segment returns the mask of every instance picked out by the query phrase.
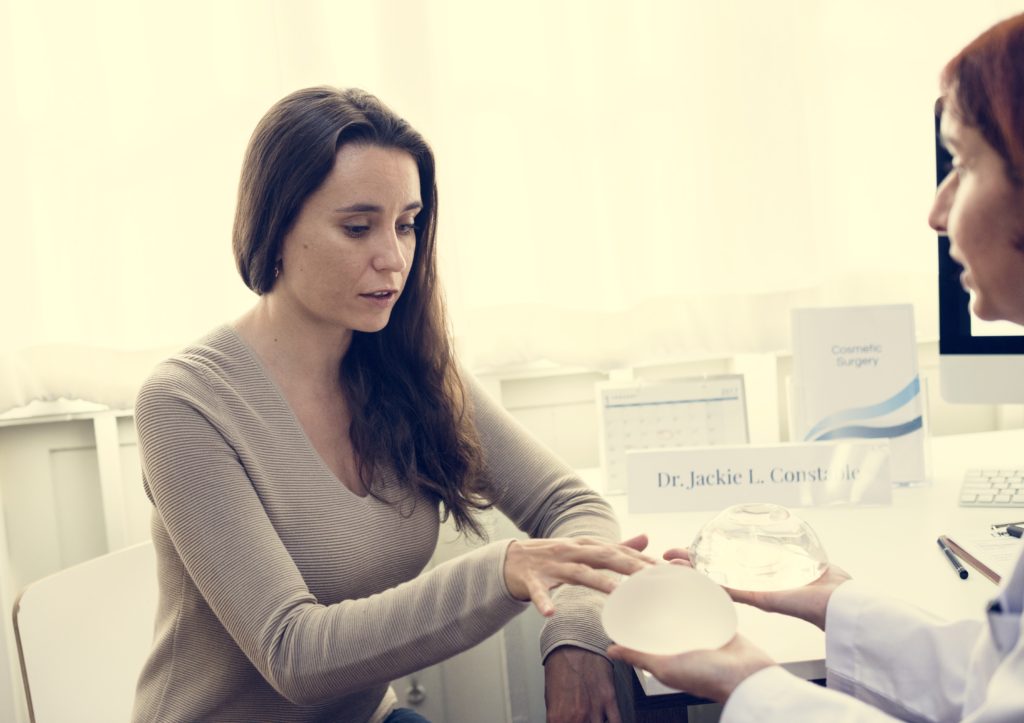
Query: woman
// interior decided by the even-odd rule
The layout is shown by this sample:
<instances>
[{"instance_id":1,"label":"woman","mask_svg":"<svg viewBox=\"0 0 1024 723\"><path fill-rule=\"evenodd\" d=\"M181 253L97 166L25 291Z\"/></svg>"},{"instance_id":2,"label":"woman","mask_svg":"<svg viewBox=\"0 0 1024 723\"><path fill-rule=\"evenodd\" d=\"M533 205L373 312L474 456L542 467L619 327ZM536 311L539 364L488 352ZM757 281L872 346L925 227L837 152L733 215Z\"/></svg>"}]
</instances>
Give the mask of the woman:
<instances>
[{"instance_id":1,"label":"woman","mask_svg":"<svg viewBox=\"0 0 1024 723\"><path fill-rule=\"evenodd\" d=\"M138 683L134 717L140 721L374 721L423 720L411 711L397 711L388 682L464 650L491 635L531 602L550 619L542 640L550 680L567 696L579 691L564 678L570 664L612 689L593 593L578 587L563 588L554 605L548 591L564 582L607 592L615 583L597 568L628 574L651 562L640 554L645 539L614 544L618 532L610 508L465 379L453 363L435 271L436 192L432 151L418 133L372 96L360 91L311 88L284 97L260 122L250 142L242 173L233 244L242 279L260 297L251 310L160 365L139 392L136 416L146 489L154 504L153 531L160 587L154 647ZM450 515L460 531L481 532L473 513L493 505L538 540L492 542L421 575L436 546L439 521Z\"/></svg>"},{"instance_id":2,"label":"woman","mask_svg":"<svg viewBox=\"0 0 1024 723\"><path fill-rule=\"evenodd\" d=\"M918 721L1024 721L1024 639L1021 635L1021 614L1024 603L1024 560L1022 556L988 608L987 619L937 625L906 605L869 596L839 568L831 567L823 577L805 588L771 593L732 593L735 600L807 620L826 630L826 660L830 691L790 676L741 635L720 649L673 656L652 656L613 646L609 655L647 669L668 685L725 703L721 721L877 721L898 719ZM965 267L961 282L973 293L973 310L982 319L1004 319L1024 323L1024 14L995 25L969 45L947 65L942 75L941 135L954 160L952 170L940 186L929 220L934 229L949 236L952 256ZM686 550L671 550L665 558L688 561Z\"/></svg>"}]
</instances>

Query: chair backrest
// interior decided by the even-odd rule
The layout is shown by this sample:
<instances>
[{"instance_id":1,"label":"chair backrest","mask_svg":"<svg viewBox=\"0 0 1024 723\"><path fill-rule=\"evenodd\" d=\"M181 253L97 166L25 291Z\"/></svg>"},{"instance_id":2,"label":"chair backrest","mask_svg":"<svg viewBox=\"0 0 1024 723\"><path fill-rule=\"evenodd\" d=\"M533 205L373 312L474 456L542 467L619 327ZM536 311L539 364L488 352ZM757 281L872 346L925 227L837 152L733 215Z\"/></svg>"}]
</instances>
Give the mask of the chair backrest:
<instances>
[{"instance_id":1,"label":"chair backrest","mask_svg":"<svg viewBox=\"0 0 1024 723\"><path fill-rule=\"evenodd\" d=\"M14 606L14 626L30 717L36 723L57 723L67 721L129 721L137 679L152 643L157 596L155 556L152 543L147 541L73 566L32 583L23 590Z\"/></svg>"}]
</instances>

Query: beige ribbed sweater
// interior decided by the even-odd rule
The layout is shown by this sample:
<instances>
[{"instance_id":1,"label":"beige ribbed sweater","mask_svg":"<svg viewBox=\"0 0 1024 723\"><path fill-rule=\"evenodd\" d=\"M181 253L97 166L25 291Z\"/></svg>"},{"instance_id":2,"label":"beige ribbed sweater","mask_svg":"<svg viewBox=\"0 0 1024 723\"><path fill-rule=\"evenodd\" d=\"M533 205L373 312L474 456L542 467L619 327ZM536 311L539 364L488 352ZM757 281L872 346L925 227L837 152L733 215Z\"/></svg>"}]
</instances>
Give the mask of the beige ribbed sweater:
<instances>
[{"instance_id":1,"label":"beige ribbed sweater","mask_svg":"<svg viewBox=\"0 0 1024 723\"><path fill-rule=\"evenodd\" d=\"M424 573L438 538L439 510L424 498L408 494L394 474L382 473L376 488L396 505L352 494L325 466L256 356L230 327L223 326L157 368L137 396L136 417L146 490L155 505L153 525L160 588L153 649L137 685L135 721L377 721L387 714L393 703L388 681L438 662L485 639L527 606L509 596L502 573L507 541L492 542ZM496 506L532 537L592 535L617 540L618 528L608 506L476 387L470 385ZM599 595L580 588L562 588L556 597L558 611L541 636L542 654L565 642L601 652L608 642L598 620Z\"/></svg>"}]
</instances>

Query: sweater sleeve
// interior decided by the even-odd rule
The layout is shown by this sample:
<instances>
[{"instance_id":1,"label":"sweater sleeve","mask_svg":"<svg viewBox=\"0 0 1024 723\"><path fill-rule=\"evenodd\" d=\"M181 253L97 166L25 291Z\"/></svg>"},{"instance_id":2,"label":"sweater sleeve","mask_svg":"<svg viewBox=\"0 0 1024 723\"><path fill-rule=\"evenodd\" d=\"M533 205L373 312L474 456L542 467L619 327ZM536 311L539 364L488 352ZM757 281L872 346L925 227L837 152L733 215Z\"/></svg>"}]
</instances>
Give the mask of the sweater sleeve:
<instances>
[{"instance_id":1,"label":"sweater sleeve","mask_svg":"<svg viewBox=\"0 0 1024 723\"><path fill-rule=\"evenodd\" d=\"M612 542L619 542L619 526L611 508L601 496L582 481L576 473L518 424L511 416L486 394L479 384L470 378L469 387L475 408L476 422L485 453L488 477L493 485L495 505L521 530L536 538L588 536ZM574 645L602 655L611 643L599 621L605 595L581 586L560 586L552 597L557 611L545 624L541 636L541 655L543 659L559 645Z\"/></svg>"},{"instance_id":2,"label":"sweater sleeve","mask_svg":"<svg viewBox=\"0 0 1024 723\"><path fill-rule=\"evenodd\" d=\"M943 621L900 601L870 594L855 580L839 587L833 594L828 607L826 622L826 663L829 687L846 693L899 717L937 721L956 721L961 717L968 669L972 651L982 632L981 620Z\"/></svg>"},{"instance_id":3,"label":"sweater sleeve","mask_svg":"<svg viewBox=\"0 0 1024 723\"><path fill-rule=\"evenodd\" d=\"M186 575L180 585L194 584L213 613L258 671L282 695L297 704L318 704L380 684L435 663L481 642L526 607L511 597L504 583L503 568L507 541L489 544L378 594L327 605L318 603L273 525L247 473L247 466L260 463L232 442L231 409L222 409L200 377L170 367L151 377L140 392L135 412L146 486Z\"/></svg>"}]
</instances>

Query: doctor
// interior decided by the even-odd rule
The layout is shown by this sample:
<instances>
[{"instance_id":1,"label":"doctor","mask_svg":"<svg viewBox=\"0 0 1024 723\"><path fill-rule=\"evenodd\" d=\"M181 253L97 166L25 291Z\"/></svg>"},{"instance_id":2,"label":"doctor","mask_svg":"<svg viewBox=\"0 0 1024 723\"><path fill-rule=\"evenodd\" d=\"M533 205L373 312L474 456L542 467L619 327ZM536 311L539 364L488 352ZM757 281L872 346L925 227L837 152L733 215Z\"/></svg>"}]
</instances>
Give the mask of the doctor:
<instances>
[{"instance_id":1,"label":"doctor","mask_svg":"<svg viewBox=\"0 0 1024 723\"><path fill-rule=\"evenodd\" d=\"M610 656L647 669L665 684L725 703L721 722L741 721L927 721L1024 722L1024 641L1021 636L1021 614L1024 603L1024 560L1022 556L981 619L941 625L902 603L870 596L837 567L830 567L820 579L802 588L772 593L731 592L735 600L807 620L826 631L827 690L792 676L741 635L719 650L662 656L644 654L618 646L609 648ZM1024 14L992 26L950 61L941 75L941 137L954 158L952 170L940 185L928 223L950 237L952 257L965 267L961 282L972 293L974 314L986 320L1004 319L1024 324ZM664 557L688 561L686 550L670 550Z\"/></svg>"}]
</instances>

